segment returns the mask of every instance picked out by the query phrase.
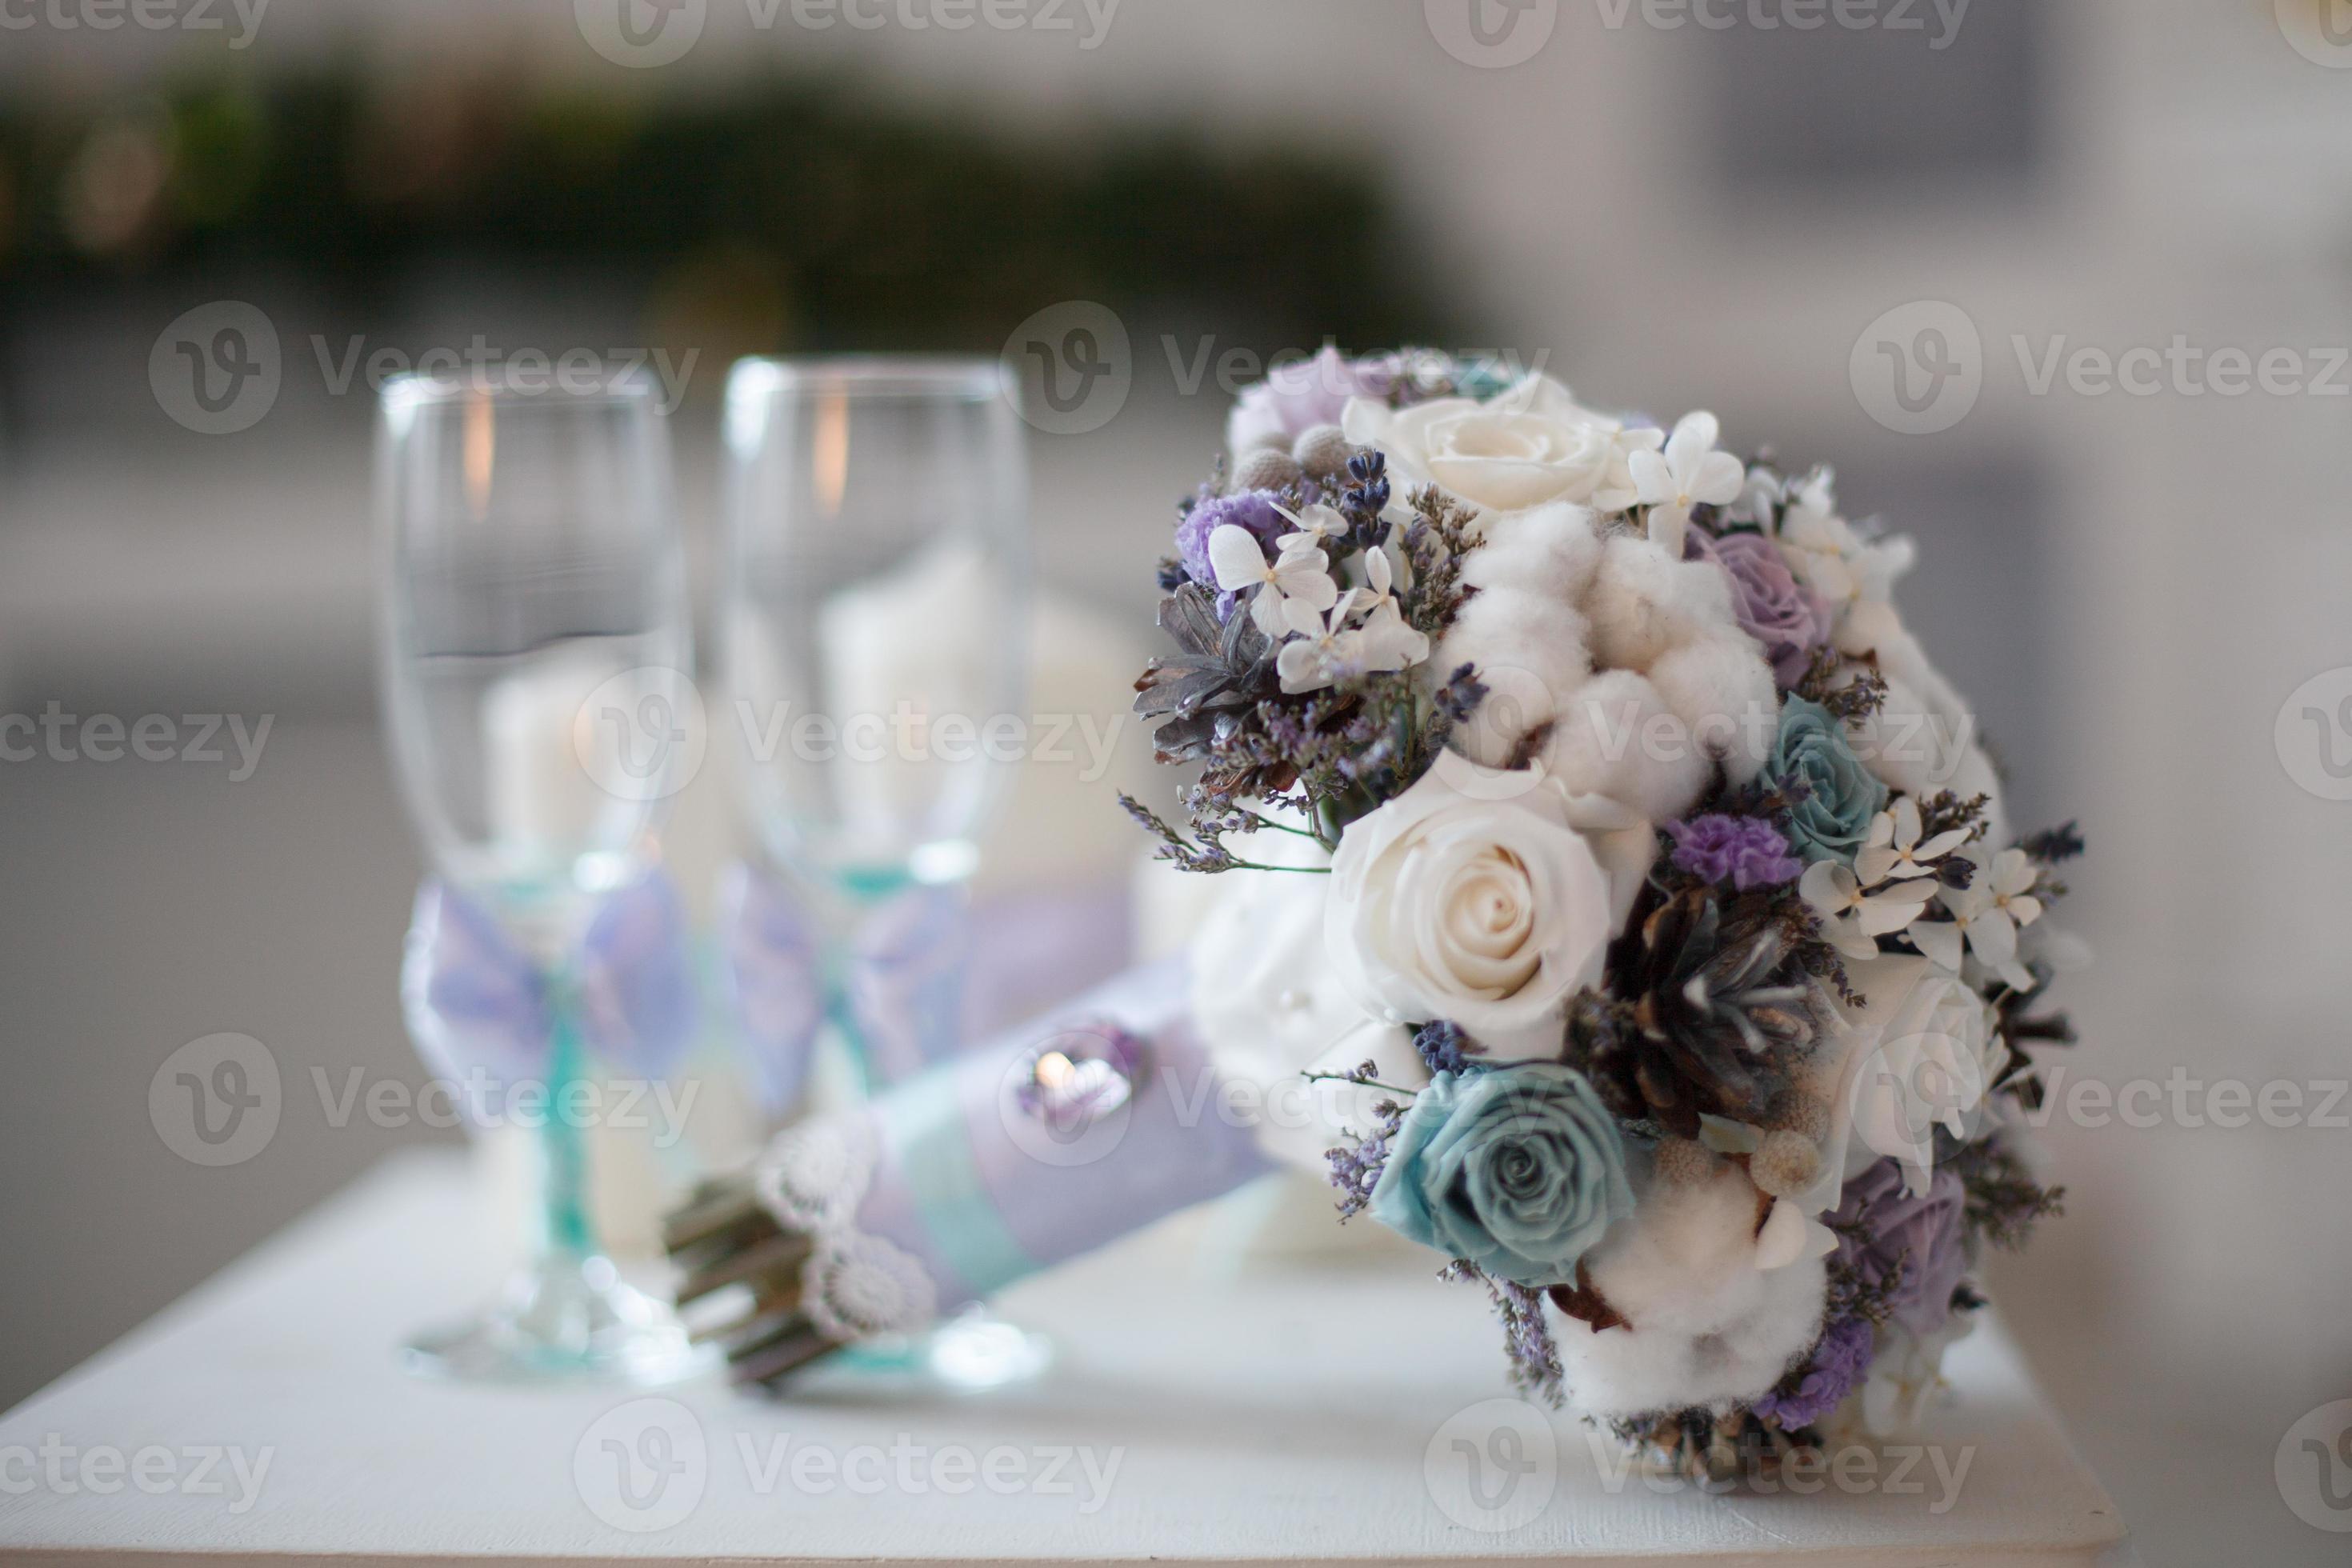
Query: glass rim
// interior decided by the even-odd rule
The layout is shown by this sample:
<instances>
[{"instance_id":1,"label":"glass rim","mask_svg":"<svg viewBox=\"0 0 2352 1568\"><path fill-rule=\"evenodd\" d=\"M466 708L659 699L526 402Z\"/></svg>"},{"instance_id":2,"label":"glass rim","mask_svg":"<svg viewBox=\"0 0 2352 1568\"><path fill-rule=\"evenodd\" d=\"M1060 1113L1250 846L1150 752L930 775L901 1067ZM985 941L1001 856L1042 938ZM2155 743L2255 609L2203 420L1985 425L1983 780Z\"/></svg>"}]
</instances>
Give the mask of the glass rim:
<instances>
[{"instance_id":1,"label":"glass rim","mask_svg":"<svg viewBox=\"0 0 2352 1568\"><path fill-rule=\"evenodd\" d=\"M1005 367L1000 359L984 355L856 353L810 356L751 356L735 361L729 373L727 395L730 402L769 397L789 393L824 393L853 397L956 397L977 401L1001 396L1008 385Z\"/></svg>"},{"instance_id":2,"label":"glass rim","mask_svg":"<svg viewBox=\"0 0 2352 1568\"><path fill-rule=\"evenodd\" d=\"M657 407L659 387L642 365L620 366L600 360L593 371L569 371L555 363L544 373L528 372L520 380L510 365L446 372L407 371L387 377L378 395L379 405L389 414L404 415L422 408L451 406L478 400L509 407L539 405L573 407L644 405Z\"/></svg>"}]
</instances>

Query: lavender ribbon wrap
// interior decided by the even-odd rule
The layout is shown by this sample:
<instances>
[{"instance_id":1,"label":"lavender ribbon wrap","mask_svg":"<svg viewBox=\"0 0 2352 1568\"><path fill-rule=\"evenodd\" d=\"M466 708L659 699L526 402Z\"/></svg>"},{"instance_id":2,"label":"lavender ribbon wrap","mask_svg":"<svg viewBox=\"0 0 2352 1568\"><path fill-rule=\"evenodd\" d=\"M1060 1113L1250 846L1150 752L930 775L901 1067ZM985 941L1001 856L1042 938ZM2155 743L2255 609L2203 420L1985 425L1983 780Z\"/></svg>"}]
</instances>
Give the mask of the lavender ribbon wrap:
<instances>
[{"instance_id":1,"label":"lavender ribbon wrap","mask_svg":"<svg viewBox=\"0 0 2352 1568\"><path fill-rule=\"evenodd\" d=\"M421 885L405 940L401 985L404 1013L415 1046L429 1068L458 1087L457 1100L477 1123L497 1118L510 1083L541 1079L550 1070L559 1013L567 1012L587 1050L613 1066L648 1079L665 1077L691 1046L699 1022L694 971L679 900L667 878L657 872L600 900L576 948L553 974L519 947L484 905L435 879Z\"/></svg>"},{"instance_id":2,"label":"lavender ribbon wrap","mask_svg":"<svg viewBox=\"0 0 2352 1568\"><path fill-rule=\"evenodd\" d=\"M1250 1128L1221 1114L1223 1082L1187 1016L1184 963L1178 958L1129 971L1090 994L850 1110L791 1129L772 1143L754 1177L761 1201L782 1226L818 1240L803 1277L803 1300L822 1332L839 1342L912 1330L1019 1279L1113 1241L1180 1209L1219 1196L1272 1169Z\"/></svg>"},{"instance_id":3,"label":"lavender ribbon wrap","mask_svg":"<svg viewBox=\"0 0 2352 1568\"><path fill-rule=\"evenodd\" d=\"M1124 884L1082 892L1000 896L976 907L962 887L912 886L864 910L845 952L832 954L790 888L764 871L740 864L730 867L722 884L719 924L726 990L763 1107L780 1116L799 1103L822 1030L831 1021L856 1043L861 1068L876 1089L913 1079L970 1042L1049 1001L1113 974L1128 957L1130 919Z\"/></svg>"}]
</instances>

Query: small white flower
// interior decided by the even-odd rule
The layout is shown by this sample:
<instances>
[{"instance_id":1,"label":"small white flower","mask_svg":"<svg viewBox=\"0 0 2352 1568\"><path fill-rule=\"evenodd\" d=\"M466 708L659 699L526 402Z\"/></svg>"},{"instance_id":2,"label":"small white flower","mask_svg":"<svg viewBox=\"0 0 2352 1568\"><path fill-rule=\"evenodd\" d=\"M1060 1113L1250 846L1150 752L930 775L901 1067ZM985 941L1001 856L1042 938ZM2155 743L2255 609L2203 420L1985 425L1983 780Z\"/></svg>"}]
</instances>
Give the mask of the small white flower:
<instances>
[{"instance_id":1,"label":"small white flower","mask_svg":"<svg viewBox=\"0 0 2352 1568\"><path fill-rule=\"evenodd\" d=\"M1403 669L1424 661L1430 653L1429 638L1404 622L1396 601L1391 596L1376 601L1357 635L1361 640L1357 653L1362 661L1360 668L1367 672L1384 672Z\"/></svg>"},{"instance_id":2,"label":"small white flower","mask_svg":"<svg viewBox=\"0 0 2352 1568\"><path fill-rule=\"evenodd\" d=\"M1274 510L1296 525L1297 531L1281 536L1276 542L1278 549L1286 553L1308 546L1320 548L1342 539L1349 529L1346 521L1336 509L1322 503L1312 504L1296 514L1276 502Z\"/></svg>"},{"instance_id":3,"label":"small white flower","mask_svg":"<svg viewBox=\"0 0 2352 1568\"><path fill-rule=\"evenodd\" d=\"M1891 879L1903 879L1933 876L1937 861L1962 847L1969 834L1966 828L1948 830L1921 842L1922 818L1915 798L1907 795L1897 796L1891 808L1874 819L1866 843L1856 858L1855 870L1864 885L1873 885Z\"/></svg>"},{"instance_id":4,"label":"small white flower","mask_svg":"<svg viewBox=\"0 0 2352 1568\"><path fill-rule=\"evenodd\" d=\"M1747 473L1737 458L1715 449L1720 426L1713 414L1697 411L1679 420L1661 454L1646 450L1631 453L1628 462L1639 502L1648 507L1648 538L1660 544L1673 560L1680 560L1692 510L1700 503L1727 506L1741 498Z\"/></svg>"},{"instance_id":5,"label":"small white flower","mask_svg":"<svg viewBox=\"0 0 2352 1568\"><path fill-rule=\"evenodd\" d=\"M1343 639L1351 635L1341 629L1355 594L1351 591L1340 596L1328 620L1297 599L1283 601L1282 611L1291 638L1282 644L1276 664L1283 692L1295 695L1331 686L1340 678L1344 647Z\"/></svg>"},{"instance_id":6,"label":"small white flower","mask_svg":"<svg viewBox=\"0 0 2352 1568\"><path fill-rule=\"evenodd\" d=\"M1996 856L1991 864L1991 886L1995 906L2009 914L2018 927L2031 926L2042 913L2042 901L2031 893L2039 881L2040 869L2023 849L2012 847Z\"/></svg>"},{"instance_id":7,"label":"small white flower","mask_svg":"<svg viewBox=\"0 0 2352 1568\"><path fill-rule=\"evenodd\" d=\"M1286 548L1274 563L1268 563L1255 535L1236 524L1223 524L1210 531L1208 552L1219 589L1237 595L1257 587L1249 610L1255 621L1269 638L1279 639L1291 628L1284 615L1284 602L1294 599L1317 611L1329 608L1338 599L1338 586L1328 574L1324 553L1311 542L1294 548Z\"/></svg>"},{"instance_id":8,"label":"small white flower","mask_svg":"<svg viewBox=\"0 0 2352 1568\"><path fill-rule=\"evenodd\" d=\"M1283 643L1276 663L1283 691L1296 696L1370 674L1401 670L1427 658L1428 639L1403 623L1393 598L1377 599L1360 626L1348 627L1347 621L1366 600L1360 591L1351 589L1341 595L1327 617L1318 616L1299 599L1286 600L1282 607L1290 638Z\"/></svg>"},{"instance_id":9,"label":"small white flower","mask_svg":"<svg viewBox=\"0 0 2352 1568\"><path fill-rule=\"evenodd\" d=\"M1948 921L1917 921L1906 932L1921 951L1943 967L1957 973L1961 965L1963 949L2013 989L2022 993L2034 989L2033 977L2017 959L2018 929L2041 916L2041 903L2029 893L2039 874L2023 850L2010 849L1989 860L1974 856L1979 869L1968 889L1939 888L1937 898L1951 918Z\"/></svg>"},{"instance_id":10,"label":"small white flower","mask_svg":"<svg viewBox=\"0 0 2352 1568\"><path fill-rule=\"evenodd\" d=\"M1868 961L1880 956L1876 937L1911 926L1935 892L1931 885L1906 880L1869 892L1853 870L1835 861L1822 860L1810 866L1800 881L1800 894L1822 921L1822 937L1845 958Z\"/></svg>"}]
</instances>

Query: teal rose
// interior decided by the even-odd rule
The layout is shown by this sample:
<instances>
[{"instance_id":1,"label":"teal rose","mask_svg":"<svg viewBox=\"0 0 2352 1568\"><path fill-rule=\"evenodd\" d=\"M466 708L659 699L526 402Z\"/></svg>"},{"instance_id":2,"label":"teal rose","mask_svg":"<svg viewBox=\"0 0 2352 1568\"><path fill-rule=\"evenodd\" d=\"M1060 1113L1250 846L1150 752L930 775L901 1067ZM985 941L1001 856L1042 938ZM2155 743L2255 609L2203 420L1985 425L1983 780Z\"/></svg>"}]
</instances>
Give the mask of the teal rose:
<instances>
[{"instance_id":1,"label":"teal rose","mask_svg":"<svg viewBox=\"0 0 2352 1568\"><path fill-rule=\"evenodd\" d=\"M1410 1239L1475 1264L1491 1277L1532 1288L1574 1284L1577 1261L1634 1207L1620 1130L1585 1076L1564 1066L1538 1063L1461 1074L1441 1073L1417 1095L1402 1121L1371 1196L1370 1213Z\"/></svg>"},{"instance_id":2,"label":"teal rose","mask_svg":"<svg viewBox=\"0 0 2352 1568\"><path fill-rule=\"evenodd\" d=\"M1785 701L1768 773L1791 795L1802 795L1791 808L1789 838L1793 848L1809 862L1832 860L1850 867L1866 839L1872 819L1885 806L1889 789L1865 768L1848 744L1841 721L1819 704L1791 694Z\"/></svg>"}]
</instances>

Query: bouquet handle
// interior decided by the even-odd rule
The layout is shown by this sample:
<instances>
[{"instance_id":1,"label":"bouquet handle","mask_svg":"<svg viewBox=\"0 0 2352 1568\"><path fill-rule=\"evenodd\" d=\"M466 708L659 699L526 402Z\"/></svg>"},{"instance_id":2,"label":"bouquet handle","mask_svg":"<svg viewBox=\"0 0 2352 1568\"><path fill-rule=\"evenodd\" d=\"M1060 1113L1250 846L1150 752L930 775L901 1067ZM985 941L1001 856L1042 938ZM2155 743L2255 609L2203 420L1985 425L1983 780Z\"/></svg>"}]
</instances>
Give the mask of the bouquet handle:
<instances>
[{"instance_id":1,"label":"bouquet handle","mask_svg":"<svg viewBox=\"0 0 2352 1568\"><path fill-rule=\"evenodd\" d=\"M1250 1128L1231 1115L1223 1084L1189 1019L1181 959L1131 969L1091 992L856 1107L787 1129L750 1168L707 1183L666 1223L665 1240L679 1270L678 1302L697 1321L697 1335L723 1346L735 1381L774 1386L846 1343L917 1330L1022 1278L1117 1239L1176 1211L1220 1195L1272 1168Z\"/></svg>"}]
</instances>

